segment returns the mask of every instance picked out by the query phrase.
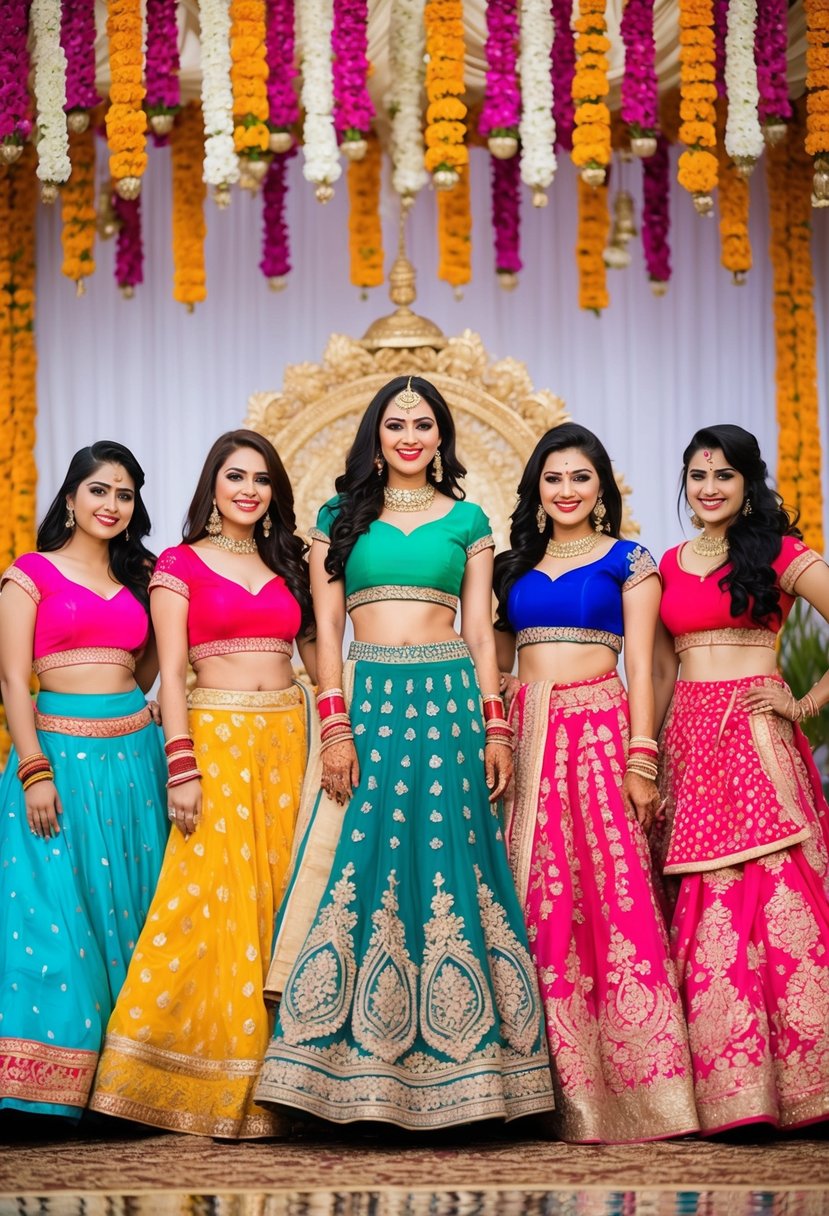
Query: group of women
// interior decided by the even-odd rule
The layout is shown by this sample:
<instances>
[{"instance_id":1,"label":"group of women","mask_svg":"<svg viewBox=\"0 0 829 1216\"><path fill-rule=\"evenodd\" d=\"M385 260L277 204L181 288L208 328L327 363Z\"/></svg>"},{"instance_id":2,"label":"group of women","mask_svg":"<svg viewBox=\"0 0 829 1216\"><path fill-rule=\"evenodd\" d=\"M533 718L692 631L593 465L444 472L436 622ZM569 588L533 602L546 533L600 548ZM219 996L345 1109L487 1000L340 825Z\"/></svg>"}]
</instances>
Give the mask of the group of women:
<instances>
[{"instance_id":1,"label":"group of women","mask_svg":"<svg viewBox=\"0 0 829 1216\"><path fill-rule=\"evenodd\" d=\"M497 557L485 512L465 499L451 413L435 386L417 376L392 379L367 406L332 499L320 509L309 552L296 531L291 485L271 443L250 430L223 434L208 453L179 544L155 560L143 544L149 531L140 466L122 445L100 442L77 453L39 530L37 548L6 570L0 602L0 681L13 746L0 789L0 1111L79 1118L85 1108L163 1128L227 1138L279 1136L300 1112L336 1122L379 1120L418 1130L550 1112L558 1136L573 1142L636 1142L763 1121L786 1129L829 1117L829 808L799 722L829 703L829 674L798 701L778 675L774 642L798 594L829 618L829 567L804 542L772 488L754 436L730 424L700 430L684 452L683 491L700 535L655 561L642 545L620 539L622 503L606 450L590 431L568 422L542 436L519 483L508 550ZM295 645L317 689L316 707L290 665ZM615 670L624 641L626 688ZM144 700L159 671L158 705ZM343 662L347 615L355 637Z\"/></svg>"}]
</instances>

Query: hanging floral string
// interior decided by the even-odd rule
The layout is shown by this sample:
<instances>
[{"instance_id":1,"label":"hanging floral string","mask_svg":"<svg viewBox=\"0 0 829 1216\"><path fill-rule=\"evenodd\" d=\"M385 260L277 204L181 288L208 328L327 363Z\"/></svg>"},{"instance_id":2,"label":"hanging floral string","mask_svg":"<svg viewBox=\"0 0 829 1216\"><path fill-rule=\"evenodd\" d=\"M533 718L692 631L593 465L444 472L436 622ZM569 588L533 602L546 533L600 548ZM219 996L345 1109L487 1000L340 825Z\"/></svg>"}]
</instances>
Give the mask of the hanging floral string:
<instances>
[{"instance_id":1,"label":"hanging floral string","mask_svg":"<svg viewBox=\"0 0 829 1216\"><path fill-rule=\"evenodd\" d=\"M176 301L185 304L189 312L193 311L195 304L207 298L204 250L206 230L204 211L205 186L200 172L203 134L201 110L197 103L190 103L181 110L171 136L172 158L172 198L173 266L174 270L173 297Z\"/></svg>"},{"instance_id":2,"label":"hanging floral string","mask_svg":"<svg viewBox=\"0 0 829 1216\"><path fill-rule=\"evenodd\" d=\"M491 0L486 6L487 36L485 51L487 64L484 99L478 126L479 133L488 139L490 152L503 158L515 155L518 147L517 137L521 111L521 100L517 76L517 49L519 42L518 7L517 0Z\"/></svg>"},{"instance_id":3,"label":"hanging floral string","mask_svg":"<svg viewBox=\"0 0 829 1216\"><path fill-rule=\"evenodd\" d=\"M178 30L176 16L176 0L146 0L146 98L145 105L156 146L166 143L180 104Z\"/></svg>"},{"instance_id":4,"label":"hanging floral string","mask_svg":"<svg viewBox=\"0 0 829 1216\"><path fill-rule=\"evenodd\" d=\"M350 277L352 284L363 290L381 285L384 277L384 257L382 225L380 215L381 169L381 149L376 134L368 139L367 150L363 158L352 162L348 167Z\"/></svg>"},{"instance_id":5,"label":"hanging floral string","mask_svg":"<svg viewBox=\"0 0 829 1216\"><path fill-rule=\"evenodd\" d=\"M656 137L658 129L658 91L655 64L655 45L653 23L653 0L626 0L621 23L621 33L625 49L625 65L621 88L621 117L629 128L631 150L638 156L652 156L656 150Z\"/></svg>"},{"instance_id":6,"label":"hanging floral string","mask_svg":"<svg viewBox=\"0 0 829 1216\"><path fill-rule=\"evenodd\" d=\"M123 198L136 198L141 188L141 180L147 164L146 143L147 118L143 108L144 97L142 44L143 32L140 0L109 0L107 24L111 70L110 105L106 114L106 128L110 154L109 167L115 190Z\"/></svg>"},{"instance_id":7,"label":"hanging floral string","mask_svg":"<svg viewBox=\"0 0 829 1216\"><path fill-rule=\"evenodd\" d=\"M713 16L714 46L715 81L718 98L725 98L727 94L725 78L726 50L726 43L729 0L713 0L712 8Z\"/></svg>"},{"instance_id":8,"label":"hanging floral string","mask_svg":"<svg viewBox=\"0 0 829 1216\"><path fill-rule=\"evenodd\" d=\"M550 61L554 40L554 32L549 0L521 0L521 29L519 59L522 90L522 109L519 129L521 145L521 179L531 189L533 205L542 208L547 202L546 191L552 183L557 167L555 148L556 133L553 112L553 84Z\"/></svg>"},{"instance_id":9,"label":"hanging floral string","mask_svg":"<svg viewBox=\"0 0 829 1216\"><path fill-rule=\"evenodd\" d=\"M79 132L86 130L89 124L89 111L99 104L100 98L95 87L95 41L96 33L94 9L94 0L61 0L61 42L66 58L66 109L70 131Z\"/></svg>"},{"instance_id":10,"label":"hanging floral string","mask_svg":"<svg viewBox=\"0 0 829 1216\"><path fill-rule=\"evenodd\" d=\"M270 133L269 148L274 153L286 153L293 145L293 130L299 119L299 109L293 81L297 74L294 64L294 0L268 0L266 15L267 23L266 44L268 68L267 92L269 113L268 124Z\"/></svg>"},{"instance_id":11,"label":"hanging floral string","mask_svg":"<svg viewBox=\"0 0 829 1216\"><path fill-rule=\"evenodd\" d=\"M406 207L411 206L415 196L428 180L425 168L424 140L421 119L421 95L424 79L425 28L423 21L424 0L392 0L389 33L389 61L391 81L388 100L391 128L392 185Z\"/></svg>"},{"instance_id":12,"label":"hanging floral string","mask_svg":"<svg viewBox=\"0 0 829 1216\"><path fill-rule=\"evenodd\" d=\"M732 281L737 285L745 284L746 276L752 265L752 253L749 235L749 184L722 143L718 141L719 176L718 180L719 228L722 266L732 274ZM725 122L724 103L718 103L718 124L721 130Z\"/></svg>"},{"instance_id":13,"label":"hanging floral string","mask_svg":"<svg viewBox=\"0 0 829 1216\"><path fill-rule=\"evenodd\" d=\"M11 501L11 462L14 438L13 386L13 291L11 225L12 174L0 169L0 561L4 569L14 559ZM8 749L8 738L5 731L5 720L0 706L0 760L4 757Z\"/></svg>"},{"instance_id":14,"label":"hanging floral string","mask_svg":"<svg viewBox=\"0 0 829 1216\"><path fill-rule=\"evenodd\" d=\"M597 315L609 306L610 300L606 283L606 268L603 255L610 226L607 184L592 186L580 177L577 182L578 194L578 226L576 256L579 278L579 305L582 309L594 311Z\"/></svg>"},{"instance_id":15,"label":"hanging floral string","mask_svg":"<svg viewBox=\"0 0 829 1216\"><path fill-rule=\"evenodd\" d=\"M716 61L712 0L680 0L680 113L679 140L687 146L679 159L678 181L692 195L695 207L700 214L710 214L713 206L711 195L717 184L718 161L715 154L716 140L714 103L718 94L715 81Z\"/></svg>"},{"instance_id":16,"label":"hanging floral string","mask_svg":"<svg viewBox=\"0 0 829 1216\"><path fill-rule=\"evenodd\" d=\"M754 52L757 69L757 78L759 94L759 115L765 140L769 145L785 137L785 124L792 118L792 109L788 94L787 77L787 0L758 0Z\"/></svg>"},{"instance_id":17,"label":"hanging floral string","mask_svg":"<svg viewBox=\"0 0 829 1216\"><path fill-rule=\"evenodd\" d=\"M41 195L43 202L54 202L57 197L57 187L68 179L71 169L65 112L66 98L66 57L60 42L60 9L49 0L32 0L30 16L33 38L34 88L36 103L37 147L37 176L43 184Z\"/></svg>"},{"instance_id":18,"label":"hanging floral string","mask_svg":"<svg viewBox=\"0 0 829 1216\"><path fill-rule=\"evenodd\" d=\"M367 0L334 0L332 40L333 64L334 122L340 148L349 159L359 160L366 152L366 141L375 113L367 87L369 65L367 55L367 25L368 21Z\"/></svg>"},{"instance_id":19,"label":"hanging floral string","mask_svg":"<svg viewBox=\"0 0 829 1216\"><path fill-rule=\"evenodd\" d=\"M472 224L468 166L462 166L459 170L459 177L456 186L450 190L442 190L437 193L438 227L438 252L439 256L438 277L449 284L454 290L456 298L461 299L463 286L471 280L471 236Z\"/></svg>"},{"instance_id":20,"label":"hanging floral string","mask_svg":"<svg viewBox=\"0 0 829 1216\"><path fill-rule=\"evenodd\" d=\"M267 155L269 147L267 80L268 70L266 51L266 23L265 0L231 0L231 82L233 90L234 126L234 142L236 151L240 158L241 176L240 184L245 188L256 190L267 172Z\"/></svg>"},{"instance_id":21,"label":"hanging floral string","mask_svg":"<svg viewBox=\"0 0 829 1216\"><path fill-rule=\"evenodd\" d=\"M11 170L10 219L11 280L9 284L12 336L12 390L13 438L10 469L11 493L11 548L14 556L35 548L37 468L35 458L37 399L36 387L37 357L35 338L35 259L36 179L33 170L34 154L29 146L17 167Z\"/></svg>"},{"instance_id":22,"label":"hanging floral string","mask_svg":"<svg viewBox=\"0 0 829 1216\"><path fill-rule=\"evenodd\" d=\"M233 138L233 94L230 77L231 64L230 49L230 15L227 0L200 0L200 16L202 79L201 93L205 140L204 147L203 177L205 182L214 189L214 198L219 208L228 206L231 198L230 187L239 180L240 171Z\"/></svg>"},{"instance_id":23,"label":"hanging floral string","mask_svg":"<svg viewBox=\"0 0 829 1216\"><path fill-rule=\"evenodd\" d=\"M568 152L572 151L572 138L575 121L575 109L572 90L576 60L575 42L571 25L573 4L572 0L552 0L551 10L554 24L554 38L551 56L551 71L553 86L553 115L556 146Z\"/></svg>"},{"instance_id":24,"label":"hanging floral string","mask_svg":"<svg viewBox=\"0 0 829 1216\"><path fill-rule=\"evenodd\" d=\"M752 171L764 147L764 142L758 114L759 96L754 50L757 7L756 0L729 0L727 23L725 79L728 97L728 106L725 130L725 148L736 169L748 176Z\"/></svg>"},{"instance_id":25,"label":"hanging floral string","mask_svg":"<svg viewBox=\"0 0 829 1216\"><path fill-rule=\"evenodd\" d=\"M280 290L287 285L287 276L291 271L289 232L285 213L288 187L287 171L289 162L296 154L295 146L285 153L274 157L269 166L263 187L263 234L262 257L259 265L272 290Z\"/></svg>"},{"instance_id":26,"label":"hanging floral string","mask_svg":"<svg viewBox=\"0 0 829 1216\"><path fill-rule=\"evenodd\" d=\"M464 37L462 0L427 0L424 11L426 35L426 87L428 102L427 115L425 164L437 189L452 189L458 181L460 169L468 164L468 149L465 143L467 106L460 100L464 93Z\"/></svg>"},{"instance_id":27,"label":"hanging floral string","mask_svg":"<svg viewBox=\"0 0 829 1216\"><path fill-rule=\"evenodd\" d=\"M491 194L495 257L495 267L500 287L510 290L517 285L517 276L523 267L520 252L520 168L516 158L502 159L491 157Z\"/></svg>"},{"instance_id":28,"label":"hanging floral string","mask_svg":"<svg viewBox=\"0 0 829 1216\"><path fill-rule=\"evenodd\" d=\"M134 297L136 287L143 283L144 279L143 269L144 255L141 216L141 201L140 196L127 201L112 193L112 205L117 224L116 248L114 272L116 281L125 300Z\"/></svg>"},{"instance_id":29,"label":"hanging floral string","mask_svg":"<svg viewBox=\"0 0 829 1216\"><path fill-rule=\"evenodd\" d=\"M303 135L303 174L306 180L315 185L315 193L319 202L326 203L333 197L333 185L342 174L333 117L333 87L331 61L331 42L333 18L331 0L300 0L299 8L303 68L301 101L304 112Z\"/></svg>"},{"instance_id":30,"label":"hanging floral string","mask_svg":"<svg viewBox=\"0 0 829 1216\"><path fill-rule=\"evenodd\" d=\"M643 176L642 243L645 262L652 290L656 296L665 294L671 275L671 267L669 237L670 225L670 171L669 142L663 133L657 137L656 153L642 161Z\"/></svg>"},{"instance_id":31,"label":"hanging floral string","mask_svg":"<svg viewBox=\"0 0 829 1216\"><path fill-rule=\"evenodd\" d=\"M28 79L29 75L28 32L28 0L7 0L4 6L3 19L0 23L0 79L3 83L0 87L0 163L11 163L21 156L22 146L31 134L32 126L29 114Z\"/></svg>"},{"instance_id":32,"label":"hanging floral string","mask_svg":"<svg viewBox=\"0 0 829 1216\"><path fill-rule=\"evenodd\" d=\"M95 133L87 127L84 131L69 133L72 173L61 194L63 264L62 273L76 283L77 295L84 293L84 280L95 272L94 247L96 231L95 182Z\"/></svg>"},{"instance_id":33,"label":"hanging floral string","mask_svg":"<svg viewBox=\"0 0 829 1216\"><path fill-rule=\"evenodd\" d=\"M573 85L573 97L576 105L572 158L588 184L597 185L604 182L611 155L611 126L609 109L603 100L609 92L608 74L609 62L607 56L610 46L606 33L605 0L579 0L579 16L576 21L577 36L576 41L577 60Z\"/></svg>"},{"instance_id":34,"label":"hanging floral string","mask_svg":"<svg viewBox=\"0 0 829 1216\"><path fill-rule=\"evenodd\" d=\"M807 23L806 134L805 145L807 152L815 158L812 186L814 206L829 206L829 0L804 0Z\"/></svg>"}]
</instances>

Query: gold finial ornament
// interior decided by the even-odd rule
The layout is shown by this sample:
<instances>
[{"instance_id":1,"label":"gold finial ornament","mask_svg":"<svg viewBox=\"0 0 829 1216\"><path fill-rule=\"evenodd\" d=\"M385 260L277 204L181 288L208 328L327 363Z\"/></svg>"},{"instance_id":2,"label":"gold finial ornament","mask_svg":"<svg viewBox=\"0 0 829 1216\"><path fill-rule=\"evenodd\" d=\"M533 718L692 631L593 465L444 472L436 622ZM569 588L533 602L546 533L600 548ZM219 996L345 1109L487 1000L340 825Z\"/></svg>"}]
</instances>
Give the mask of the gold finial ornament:
<instances>
[{"instance_id":1,"label":"gold finial ornament","mask_svg":"<svg viewBox=\"0 0 829 1216\"><path fill-rule=\"evenodd\" d=\"M363 336L361 344L367 351L392 350L411 350L418 347L429 347L436 351L443 349L447 344L447 339L438 326L430 320L414 312L410 306L416 299L415 269L406 254L404 226L408 208L401 202L398 239L398 252L389 274L390 300L396 306L394 312L373 322Z\"/></svg>"},{"instance_id":2,"label":"gold finial ornament","mask_svg":"<svg viewBox=\"0 0 829 1216\"><path fill-rule=\"evenodd\" d=\"M412 389L412 377L409 376L406 388L396 395L394 399L396 405L407 413L411 410L421 401L421 395Z\"/></svg>"}]
</instances>

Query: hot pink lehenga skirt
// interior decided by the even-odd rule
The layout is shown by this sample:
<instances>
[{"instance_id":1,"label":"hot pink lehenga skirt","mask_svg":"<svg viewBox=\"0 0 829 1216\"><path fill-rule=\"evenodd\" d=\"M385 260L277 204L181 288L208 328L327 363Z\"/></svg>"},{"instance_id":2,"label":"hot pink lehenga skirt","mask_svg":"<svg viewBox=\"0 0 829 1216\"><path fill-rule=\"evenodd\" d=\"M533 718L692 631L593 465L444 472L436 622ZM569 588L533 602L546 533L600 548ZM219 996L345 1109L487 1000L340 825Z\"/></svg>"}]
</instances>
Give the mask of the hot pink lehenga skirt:
<instances>
[{"instance_id":1,"label":"hot pink lehenga skirt","mask_svg":"<svg viewBox=\"0 0 829 1216\"><path fill-rule=\"evenodd\" d=\"M680 874L670 936L688 1019L697 1106L703 1131L711 1132L762 1120L788 1128L829 1117L829 858L827 830L829 813L809 746L799 728L773 714L750 716L739 704L739 693L772 677L751 677L740 680L702 682L678 681L664 730L662 791L668 800L669 870L685 863L696 871ZM724 843L729 862L694 861L695 850L704 857L706 841L723 821L734 823L733 848ZM801 841L776 847L769 837L769 824L776 824L781 838L803 835ZM747 823L763 843L750 850Z\"/></svg>"},{"instance_id":2,"label":"hot pink lehenga skirt","mask_svg":"<svg viewBox=\"0 0 829 1216\"><path fill-rule=\"evenodd\" d=\"M654 896L646 837L627 809L621 791L629 729L626 695L616 673L577 684L532 683L519 688L510 711L517 735L516 774L508 804L506 838L513 874L522 903L545 1011L556 1096L555 1129L565 1141L621 1143L681 1135L697 1130L686 1027L663 920Z\"/></svg>"}]
</instances>

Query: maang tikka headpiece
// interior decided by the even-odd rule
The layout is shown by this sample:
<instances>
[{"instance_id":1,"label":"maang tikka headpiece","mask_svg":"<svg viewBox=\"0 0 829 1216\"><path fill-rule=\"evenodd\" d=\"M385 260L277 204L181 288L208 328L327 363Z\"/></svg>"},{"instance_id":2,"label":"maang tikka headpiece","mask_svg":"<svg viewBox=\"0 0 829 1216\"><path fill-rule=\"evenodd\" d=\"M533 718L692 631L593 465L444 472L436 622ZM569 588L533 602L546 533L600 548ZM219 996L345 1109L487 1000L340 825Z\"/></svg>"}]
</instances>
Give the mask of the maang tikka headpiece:
<instances>
[{"instance_id":1,"label":"maang tikka headpiece","mask_svg":"<svg viewBox=\"0 0 829 1216\"><path fill-rule=\"evenodd\" d=\"M395 404L406 412L412 410L421 400L421 395L411 388L412 382L412 378L410 375L406 386L394 399Z\"/></svg>"}]
</instances>

